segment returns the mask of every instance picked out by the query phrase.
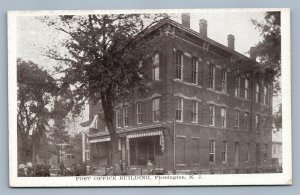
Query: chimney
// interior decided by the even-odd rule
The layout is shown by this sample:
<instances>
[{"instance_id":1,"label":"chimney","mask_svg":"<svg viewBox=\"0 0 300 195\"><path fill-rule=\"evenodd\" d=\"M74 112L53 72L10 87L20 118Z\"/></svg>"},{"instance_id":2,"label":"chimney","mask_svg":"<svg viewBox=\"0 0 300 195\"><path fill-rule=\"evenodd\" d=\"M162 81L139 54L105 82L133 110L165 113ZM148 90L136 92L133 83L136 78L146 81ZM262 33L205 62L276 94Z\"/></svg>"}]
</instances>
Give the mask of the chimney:
<instances>
[{"instance_id":1,"label":"chimney","mask_svg":"<svg viewBox=\"0 0 300 195\"><path fill-rule=\"evenodd\" d=\"M200 19L199 24L199 31L200 35L207 37L207 21L204 19Z\"/></svg>"},{"instance_id":2,"label":"chimney","mask_svg":"<svg viewBox=\"0 0 300 195\"><path fill-rule=\"evenodd\" d=\"M234 35L230 34L229 34L227 39L228 41L228 46L229 48L234 50L234 49L235 45L234 47L235 43L234 45L235 40Z\"/></svg>"},{"instance_id":3,"label":"chimney","mask_svg":"<svg viewBox=\"0 0 300 195\"><path fill-rule=\"evenodd\" d=\"M182 13L181 16L182 21L182 25L187 28L190 28L190 14L188 13Z\"/></svg>"},{"instance_id":4,"label":"chimney","mask_svg":"<svg viewBox=\"0 0 300 195\"><path fill-rule=\"evenodd\" d=\"M250 47L250 49L249 53L250 57L252 60L256 60L256 56L257 58L255 51L255 47Z\"/></svg>"}]
</instances>

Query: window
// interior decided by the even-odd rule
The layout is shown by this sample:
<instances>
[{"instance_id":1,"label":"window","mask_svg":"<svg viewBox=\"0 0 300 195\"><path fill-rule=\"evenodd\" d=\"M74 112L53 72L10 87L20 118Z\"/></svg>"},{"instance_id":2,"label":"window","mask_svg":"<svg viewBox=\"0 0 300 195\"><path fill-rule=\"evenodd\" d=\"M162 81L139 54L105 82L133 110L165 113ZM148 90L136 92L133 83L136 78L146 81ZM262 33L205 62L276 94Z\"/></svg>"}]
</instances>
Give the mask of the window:
<instances>
[{"instance_id":1,"label":"window","mask_svg":"<svg viewBox=\"0 0 300 195\"><path fill-rule=\"evenodd\" d=\"M198 82L198 62L196 58L193 58L192 61L192 82L193 84L197 84Z\"/></svg>"},{"instance_id":2,"label":"window","mask_svg":"<svg viewBox=\"0 0 300 195\"><path fill-rule=\"evenodd\" d=\"M215 89L215 66L214 65L210 65L209 74L209 88L211 89Z\"/></svg>"},{"instance_id":3,"label":"window","mask_svg":"<svg viewBox=\"0 0 300 195\"><path fill-rule=\"evenodd\" d=\"M243 120L244 124L244 130L247 131L249 130L249 115L250 114L246 113L244 115L244 122Z\"/></svg>"},{"instance_id":4,"label":"window","mask_svg":"<svg viewBox=\"0 0 300 195\"><path fill-rule=\"evenodd\" d=\"M143 119L142 108L142 103L137 103L137 123L139 124L143 123Z\"/></svg>"},{"instance_id":5,"label":"window","mask_svg":"<svg viewBox=\"0 0 300 195\"><path fill-rule=\"evenodd\" d=\"M267 97L268 99L267 95L268 96L267 92L267 88L265 85L263 88L263 104L267 105L265 104L267 104Z\"/></svg>"},{"instance_id":6,"label":"window","mask_svg":"<svg viewBox=\"0 0 300 195\"><path fill-rule=\"evenodd\" d=\"M177 165L185 165L185 137L181 136L183 137L177 137L176 144L176 161Z\"/></svg>"},{"instance_id":7,"label":"window","mask_svg":"<svg viewBox=\"0 0 300 195\"><path fill-rule=\"evenodd\" d=\"M255 102L258 103L259 103L259 98L260 88L258 83L256 83L255 88Z\"/></svg>"},{"instance_id":8,"label":"window","mask_svg":"<svg viewBox=\"0 0 300 195\"><path fill-rule=\"evenodd\" d=\"M246 162L249 162L250 160L250 144L248 141L246 144L246 151L247 149L246 153L247 151L246 156Z\"/></svg>"},{"instance_id":9,"label":"window","mask_svg":"<svg viewBox=\"0 0 300 195\"><path fill-rule=\"evenodd\" d=\"M240 76L237 75L236 77L235 84L235 96L238 97L240 96Z\"/></svg>"},{"instance_id":10,"label":"window","mask_svg":"<svg viewBox=\"0 0 300 195\"><path fill-rule=\"evenodd\" d=\"M246 78L245 81L245 99L249 99L249 79Z\"/></svg>"},{"instance_id":11,"label":"window","mask_svg":"<svg viewBox=\"0 0 300 195\"><path fill-rule=\"evenodd\" d=\"M154 122L159 121L160 114L159 111L160 113L159 107L160 109L160 100L159 98L155 98L155 100L154 98L152 103L153 109L153 120Z\"/></svg>"},{"instance_id":12,"label":"window","mask_svg":"<svg viewBox=\"0 0 300 195\"><path fill-rule=\"evenodd\" d=\"M235 123L235 128L238 129L239 127L239 116L240 114L238 110L235 110L235 121L234 125Z\"/></svg>"},{"instance_id":13,"label":"window","mask_svg":"<svg viewBox=\"0 0 300 195\"><path fill-rule=\"evenodd\" d=\"M215 140L209 140L209 161L210 163L214 163L215 161Z\"/></svg>"},{"instance_id":14,"label":"window","mask_svg":"<svg viewBox=\"0 0 300 195\"><path fill-rule=\"evenodd\" d=\"M222 72L222 92L227 92L227 72L228 71L224 70Z\"/></svg>"},{"instance_id":15,"label":"window","mask_svg":"<svg viewBox=\"0 0 300 195\"><path fill-rule=\"evenodd\" d=\"M222 160L223 164L225 162L227 162L227 141L223 141L222 144L223 144L222 149L223 149L222 154Z\"/></svg>"},{"instance_id":16,"label":"window","mask_svg":"<svg viewBox=\"0 0 300 195\"><path fill-rule=\"evenodd\" d=\"M221 108L221 127L226 127L226 108Z\"/></svg>"},{"instance_id":17,"label":"window","mask_svg":"<svg viewBox=\"0 0 300 195\"><path fill-rule=\"evenodd\" d=\"M121 117L122 111L119 107L117 110L116 108L116 118L117 126L118 128L122 127L122 118Z\"/></svg>"},{"instance_id":18,"label":"window","mask_svg":"<svg viewBox=\"0 0 300 195\"><path fill-rule=\"evenodd\" d=\"M267 161L268 159L268 144L265 144L265 149L263 154L264 158L264 161Z\"/></svg>"},{"instance_id":19,"label":"window","mask_svg":"<svg viewBox=\"0 0 300 195\"><path fill-rule=\"evenodd\" d=\"M215 124L215 106L213 105L209 105L209 124L210 126L214 126Z\"/></svg>"},{"instance_id":20,"label":"window","mask_svg":"<svg viewBox=\"0 0 300 195\"><path fill-rule=\"evenodd\" d=\"M183 120L183 115L182 117L183 113L183 98L177 97L176 100L176 121L178 121L182 122Z\"/></svg>"},{"instance_id":21,"label":"window","mask_svg":"<svg viewBox=\"0 0 300 195\"><path fill-rule=\"evenodd\" d=\"M257 132L260 128L260 116L257 114L256 113L255 120L255 125Z\"/></svg>"},{"instance_id":22,"label":"window","mask_svg":"<svg viewBox=\"0 0 300 195\"><path fill-rule=\"evenodd\" d=\"M160 57L159 53L156 53L154 56L152 70L152 79L155 80L159 80L159 63L160 65L159 57Z\"/></svg>"},{"instance_id":23,"label":"window","mask_svg":"<svg viewBox=\"0 0 300 195\"><path fill-rule=\"evenodd\" d=\"M198 102L196 101L192 101L192 122L194 123L198 123Z\"/></svg>"},{"instance_id":24,"label":"window","mask_svg":"<svg viewBox=\"0 0 300 195\"><path fill-rule=\"evenodd\" d=\"M128 107L124 107L123 110L123 123L126 128L128 125Z\"/></svg>"},{"instance_id":25,"label":"window","mask_svg":"<svg viewBox=\"0 0 300 195\"><path fill-rule=\"evenodd\" d=\"M183 56L181 52L179 50L176 54L176 79L182 80L183 64Z\"/></svg>"}]
</instances>

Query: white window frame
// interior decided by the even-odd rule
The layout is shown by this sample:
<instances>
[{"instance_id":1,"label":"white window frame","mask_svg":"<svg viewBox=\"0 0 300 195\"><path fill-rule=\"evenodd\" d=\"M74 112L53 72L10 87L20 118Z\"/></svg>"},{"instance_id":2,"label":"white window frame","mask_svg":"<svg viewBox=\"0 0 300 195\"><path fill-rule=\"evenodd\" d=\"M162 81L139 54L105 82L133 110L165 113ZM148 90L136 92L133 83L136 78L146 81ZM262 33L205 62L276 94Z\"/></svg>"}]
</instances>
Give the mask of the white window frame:
<instances>
[{"instance_id":1,"label":"white window frame","mask_svg":"<svg viewBox=\"0 0 300 195\"><path fill-rule=\"evenodd\" d=\"M255 102L258 103L259 103L259 97L260 91L260 87L259 83L256 83L255 86Z\"/></svg>"},{"instance_id":2,"label":"white window frame","mask_svg":"<svg viewBox=\"0 0 300 195\"><path fill-rule=\"evenodd\" d=\"M153 113L152 111L153 115L152 113L153 122L158 122L160 119L160 98L154 98L152 101L152 109Z\"/></svg>"},{"instance_id":3,"label":"white window frame","mask_svg":"<svg viewBox=\"0 0 300 195\"><path fill-rule=\"evenodd\" d=\"M223 143L222 159L222 162L225 163L227 162L227 160L228 146L227 147L228 143L226 140L223 140L222 144ZM224 156L225 159L223 159Z\"/></svg>"},{"instance_id":4,"label":"white window frame","mask_svg":"<svg viewBox=\"0 0 300 195\"><path fill-rule=\"evenodd\" d=\"M177 51L176 54L176 71L175 78L182 81L183 79L183 53L181 51ZM179 58L180 56L180 63L179 61L178 57ZM180 69L180 73L179 71Z\"/></svg>"},{"instance_id":5,"label":"white window frame","mask_svg":"<svg viewBox=\"0 0 300 195\"><path fill-rule=\"evenodd\" d=\"M209 126L215 126L215 105L211 104L209 106Z\"/></svg>"},{"instance_id":6,"label":"white window frame","mask_svg":"<svg viewBox=\"0 0 300 195\"><path fill-rule=\"evenodd\" d=\"M192 83L196 85L198 84L198 62L197 58L192 58L192 79ZM195 67L195 71L193 68L193 67Z\"/></svg>"},{"instance_id":7,"label":"white window frame","mask_svg":"<svg viewBox=\"0 0 300 195\"><path fill-rule=\"evenodd\" d=\"M128 110L128 106L124 106L126 107L123 107L123 123L124 127L128 127L129 123Z\"/></svg>"},{"instance_id":8,"label":"white window frame","mask_svg":"<svg viewBox=\"0 0 300 195\"><path fill-rule=\"evenodd\" d=\"M176 121L179 122L183 122L183 98L181 97L176 97L176 115L175 113Z\"/></svg>"},{"instance_id":9,"label":"white window frame","mask_svg":"<svg viewBox=\"0 0 300 195\"><path fill-rule=\"evenodd\" d=\"M244 130L247 131L249 130L249 114L250 113L246 112L244 114L244 120L243 121L245 125L244 126Z\"/></svg>"},{"instance_id":10,"label":"white window frame","mask_svg":"<svg viewBox=\"0 0 300 195\"><path fill-rule=\"evenodd\" d=\"M121 128L122 126L122 109L121 108L117 108L116 111L116 122L117 126L116 124L117 128Z\"/></svg>"},{"instance_id":11,"label":"white window frame","mask_svg":"<svg viewBox=\"0 0 300 195\"><path fill-rule=\"evenodd\" d=\"M226 128L227 122L227 109L225 107L221 107L221 127Z\"/></svg>"},{"instance_id":12,"label":"white window frame","mask_svg":"<svg viewBox=\"0 0 300 195\"><path fill-rule=\"evenodd\" d=\"M215 87L215 72L216 70L215 65L211 64L210 63L209 70L209 89L213 89L214 91Z\"/></svg>"},{"instance_id":13,"label":"white window frame","mask_svg":"<svg viewBox=\"0 0 300 195\"><path fill-rule=\"evenodd\" d=\"M226 93L227 91L227 71L226 70L222 70L222 92Z\"/></svg>"},{"instance_id":14,"label":"white window frame","mask_svg":"<svg viewBox=\"0 0 300 195\"><path fill-rule=\"evenodd\" d=\"M192 102L192 123L198 123L198 102L194 100Z\"/></svg>"},{"instance_id":15,"label":"white window frame","mask_svg":"<svg viewBox=\"0 0 300 195\"><path fill-rule=\"evenodd\" d=\"M247 99L248 101L249 97L249 79L247 78L245 78L245 99Z\"/></svg>"},{"instance_id":16,"label":"white window frame","mask_svg":"<svg viewBox=\"0 0 300 195\"><path fill-rule=\"evenodd\" d=\"M215 152L215 147L216 143L215 145L216 141L211 139L209 141L209 163L215 163L216 156L215 154L216 150ZM213 155L213 161L211 161L211 155Z\"/></svg>"},{"instance_id":17,"label":"white window frame","mask_svg":"<svg viewBox=\"0 0 300 195\"><path fill-rule=\"evenodd\" d=\"M267 91L267 87L265 84L263 87L263 104L266 105L267 103L267 97L268 99L267 95L268 97Z\"/></svg>"},{"instance_id":18,"label":"white window frame","mask_svg":"<svg viewBox=\"0 0 300 195\"><path fill-rule=\"evenodd\" d=\"M159 67L160 65L160 55L157 51L157 54L156 52L153 58L152 74L152 79L157 81L160 80L160 75L159 77L160 71Z\"/></svg>"},{"instance_id":19,"label":"white window frame","mask_svg":"<svg viewBox=\"0 0 300 195\"><path fill-rule=\"evenodd\" d=\"M255 125L256 131L259 131L260 129L260 116L261 115L257 114L255 116Z\"/></svg>"},{"instance_id":20,"label":"white window frame","mask_svg":"<svg viewBox=\"0 0 300 195\"><path fill-rule=\"evenodd\" d=\"M240 75L238 75L236 76L235 87L235 94L233 94L237 97L240 97L240 85L241 79Z\"/></svg>"},{"instance_id":21,"label":"white window frame","mask_svg":"<svg viewBox=\"0 0 300 195\"><path fill-rule=\"evenodd\" d=\"M240 121L240 111L239 110L235 110L235 117L234 115L235 120L234 124L236 129L239 129Z\"/></svg>"},{"instance_id":22,"label":"white window frame","mask_svg":"<svg viewBox=\"0 0 300 195\"><path fill-rule=\"evenodd\" d=\"M137 108L137 124L142 124L143 122L143 117L142 108L142 104L143 103L139 102L136 104L137 106L136 110Z\"/></svg>"}]
</instances>

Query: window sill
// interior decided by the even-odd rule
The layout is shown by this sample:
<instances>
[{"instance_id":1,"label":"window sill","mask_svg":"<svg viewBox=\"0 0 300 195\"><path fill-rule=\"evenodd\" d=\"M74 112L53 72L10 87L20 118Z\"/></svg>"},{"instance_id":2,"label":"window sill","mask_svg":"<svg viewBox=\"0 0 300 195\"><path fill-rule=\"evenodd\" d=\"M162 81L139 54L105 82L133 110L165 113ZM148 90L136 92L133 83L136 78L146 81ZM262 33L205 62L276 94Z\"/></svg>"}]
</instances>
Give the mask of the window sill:
<instances>
[{"instance_id":1,"label":"window sill","mask_svg":"<svg viewBox=\"0 0 300 195\"><path fill-rule=\"evenodd\" d=\"M182 167L186 166L186 164L175 164L178 166Z\"/></svg>"}]
</instances>

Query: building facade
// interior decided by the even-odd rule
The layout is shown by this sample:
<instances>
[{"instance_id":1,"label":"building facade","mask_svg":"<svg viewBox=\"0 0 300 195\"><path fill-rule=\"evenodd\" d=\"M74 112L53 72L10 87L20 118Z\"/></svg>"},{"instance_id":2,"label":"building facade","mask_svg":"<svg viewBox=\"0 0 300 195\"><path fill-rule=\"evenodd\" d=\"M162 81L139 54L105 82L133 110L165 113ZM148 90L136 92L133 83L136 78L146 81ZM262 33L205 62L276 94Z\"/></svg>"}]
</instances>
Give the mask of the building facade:
<instances>
[{"instance_id":1,"label":"building facade","mask_svg":"<svg viewBox=\"0 0 300 195\"><path fill-rule=\"evenodd\" d=\"M115 108L117 130L120 136L119 145L123 170L127 170L135 167L146 167L148 160L152 161L156 171L161 171L167 173L176 172L174 173L184 172L235 173L240 169L246 172L247 168L251 173L251 168L267 167L271 165L272 134L272 77L271 70L261 68L253 55L249 58L239 53L234 50L234 35L228 35L228 46L221 45L207 37L207 22L203 19L199 21L199 32L190 29L190 14L182 14L182 24L178 23L170 19L164 19L145 32L157 45L153 50L153 64L149 65L148 73L152 78L151 84L153 91L145 98L134 98L129 102L120 102ZM89 124L88 141L91 167L104 167L109 165L110 145L110 138L103 122L103 115L100 102L89 102L89 119L85 124Z\"/></svg>"}]
</instances>

